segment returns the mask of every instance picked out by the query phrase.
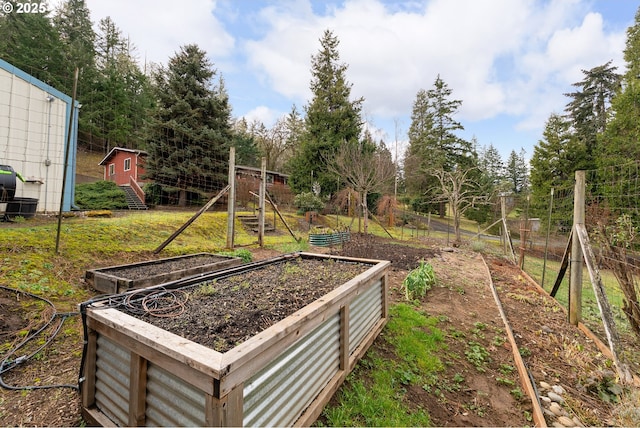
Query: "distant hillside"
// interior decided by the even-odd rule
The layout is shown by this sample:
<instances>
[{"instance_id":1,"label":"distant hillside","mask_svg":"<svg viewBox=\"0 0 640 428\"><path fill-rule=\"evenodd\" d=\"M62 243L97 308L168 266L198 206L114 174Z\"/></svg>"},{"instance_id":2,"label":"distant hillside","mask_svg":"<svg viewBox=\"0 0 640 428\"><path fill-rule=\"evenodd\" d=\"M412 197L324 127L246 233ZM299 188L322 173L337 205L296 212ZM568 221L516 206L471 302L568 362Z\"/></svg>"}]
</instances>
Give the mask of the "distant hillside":
<instances>
[{"instance_id":1,"label":"distant hillside","mask_svg":"<svg viewBox=\"0 0 640 428\"><path fill-rule=\"evenodd\" d=\"M103 167L98 164L104 157L103 153L95 152L91 152L81 148L77 151L76 166L76 182L79 183L90 182L103 179Z\"/></svg>"}]
</instances>

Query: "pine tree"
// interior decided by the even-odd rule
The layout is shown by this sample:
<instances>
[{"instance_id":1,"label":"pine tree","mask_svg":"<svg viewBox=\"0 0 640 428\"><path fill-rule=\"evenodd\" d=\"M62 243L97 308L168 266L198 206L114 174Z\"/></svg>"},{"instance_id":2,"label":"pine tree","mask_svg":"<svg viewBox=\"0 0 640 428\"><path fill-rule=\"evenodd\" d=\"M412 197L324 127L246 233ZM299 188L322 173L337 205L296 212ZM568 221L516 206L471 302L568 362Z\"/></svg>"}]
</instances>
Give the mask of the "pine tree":
<instances>
[{"instance_id":1,"label":"pine tree","mask_svg":"<svg viewBox=\"0 0 640 428\"><path fill-rule=\"evenodd\" d=\"M179 189L179 205L184 206L187 201L187 191L202 191L209 192L221 189L227 183L228 159L228 149L232 142L231 113L227 95L222 84L215 85L214 78L217 72L202 50L196 45L192 44L181 47L179 52L169 60L167 68L161 66L155 76L158 102L158 112L152 127L152 137L148 144L149 155L147 169L149 176L162 185Z\"/></svg>"},{"instance_id":2,"label":"pine tree","mask_svg":"<svg viewBox=\"0 0 640 428\"><path fill-rule=\"evenodd\" d=\"M331 31L326 30L320 40L321 48L317 55L312 56L311 72L312 78L310 87L313 95L311 102L305 108L305 132L289 165L291 171L290 184L296 192L309 191L314 183L319 183L322 194L331 194L337 189L339 178L329 172L327 164L343 142L357 145L362 129L362 121L360 116L362 99L350 100L351 86L346 79L347 65L341 63L338 50L339 40Z\"/></svg>"}]
</instances>

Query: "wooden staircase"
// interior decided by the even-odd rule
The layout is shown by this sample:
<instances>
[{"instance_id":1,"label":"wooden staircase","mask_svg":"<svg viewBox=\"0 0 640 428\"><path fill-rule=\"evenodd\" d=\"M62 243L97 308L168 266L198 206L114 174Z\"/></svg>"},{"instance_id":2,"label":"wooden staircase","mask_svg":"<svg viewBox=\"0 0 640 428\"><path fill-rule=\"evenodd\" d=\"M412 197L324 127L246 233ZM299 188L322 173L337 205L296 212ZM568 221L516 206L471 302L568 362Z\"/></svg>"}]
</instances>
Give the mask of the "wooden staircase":
<instances>
[{"instance_id":1,"label":"wooden staircase","mask_svg":"<svg viewBox=\"0 0 640 428\"><path fill-rule=\"evenodd\" d=\"M241 222L246 231L250 231L256 233L258 232L258 227L259 223L258 216L254 215L238 215L237 217ZM265 233L275 231L275 227L265 219L265 223L264 228Z\"/></svg>"}]
</instances>

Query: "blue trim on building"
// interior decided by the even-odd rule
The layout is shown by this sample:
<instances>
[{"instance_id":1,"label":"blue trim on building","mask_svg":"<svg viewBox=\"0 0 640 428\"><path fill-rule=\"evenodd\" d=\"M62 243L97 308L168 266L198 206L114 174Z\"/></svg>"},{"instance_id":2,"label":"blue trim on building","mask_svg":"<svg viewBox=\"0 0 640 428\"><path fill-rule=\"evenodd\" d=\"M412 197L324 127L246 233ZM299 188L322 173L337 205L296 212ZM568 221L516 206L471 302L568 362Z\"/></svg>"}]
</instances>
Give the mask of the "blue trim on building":
<instances>
[{"instance_id":1,"label":"blue trim on building","mask_svg":"<svg viewBox=\"0 0 640 428\"><path fill-rule=\"evenodd\" d=\"M67 167L67 176L64 190L64 195L62 211L71 211L75 198L75 178L77 145L78 121L80 103L76 100L73 112L73 121L70 140L68 137L69 127L69 121L72 115L71 106L72 98L58 90L5 61L0 58L0 68L31 84L66 103L66 111L64 135L65 141L65 148L68 140L70 145L69 156L69 161Z\"/></svg>"}]
</instances>

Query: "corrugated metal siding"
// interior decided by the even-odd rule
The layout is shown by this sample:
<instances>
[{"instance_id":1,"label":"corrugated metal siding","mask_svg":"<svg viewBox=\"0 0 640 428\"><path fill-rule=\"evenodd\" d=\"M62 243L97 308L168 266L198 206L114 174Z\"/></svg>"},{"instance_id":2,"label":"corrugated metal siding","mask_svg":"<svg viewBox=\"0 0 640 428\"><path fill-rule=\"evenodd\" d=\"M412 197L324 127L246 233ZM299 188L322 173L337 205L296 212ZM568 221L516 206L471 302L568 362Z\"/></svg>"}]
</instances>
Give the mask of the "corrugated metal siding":
<instances>
[{"instance_id":1,"label":"corrugated metal siding","mask_svg":"<svg viewBox=\"0 0 640 428\"><path fill-rule=\"evenodd\" d=\"M371 330L377 321L382 318L382 305L383 301L382 286L382 281L378 280L365 292L352 301L350 305L349 318L349 354L352 354Z\"/></svg>"},{"instance_id":2,"label":"corrugated metal siding","mask_svg":"<svg viewBox=\"0 0 640 428\"><path fill-rule=\"evenodd\" d=\"M243 426L291 426L333 376L339 371L340 349L340 317L339 312L327 320L308 335L292 346L275 360L245 383L244 389Z\"/></svg>"},{"instance_id":3,"label":"corrugated metal siding","mask_svg":"<svg viewBox=\"0 0 640 428\"><path fill-rule=\"evenodd\" d=\"M120 426L128 426L129 382L130 360L130 352L101 335L97 337L96 364L96 374L95 393L96 407L116 424Z\"/></svg>"},{"instance_id":4,"label":"corrugated metal siding","mask_svg":"<svg viewBox=\"0 0 640 428\"><path fill-rule=\"evenodd\" d=\"M205 394L168 372L154 364L148 363L147 374L146 419L146 426L206 426L205 413Z\"/></svg>"}]
</instances>

